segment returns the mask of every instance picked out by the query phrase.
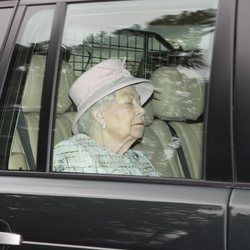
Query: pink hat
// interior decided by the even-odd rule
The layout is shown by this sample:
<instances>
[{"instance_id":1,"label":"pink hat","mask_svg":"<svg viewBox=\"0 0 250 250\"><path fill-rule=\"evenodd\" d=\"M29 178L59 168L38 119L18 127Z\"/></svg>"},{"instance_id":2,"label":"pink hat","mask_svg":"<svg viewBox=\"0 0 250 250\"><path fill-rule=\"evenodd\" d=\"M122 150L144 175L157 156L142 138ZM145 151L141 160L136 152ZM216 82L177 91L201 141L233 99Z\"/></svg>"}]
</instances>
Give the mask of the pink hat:
<instances>
[{"instance_id":1,"label":"pink hat","mask_svg":"<svg viewBox=\"0 0 250 250\"><path fill-rule=\"evenodd\" d=\"M69 94L71 98L77 106L77 113L74 119L72 130L74 134L79 134L78 128L76 124L78 120L84 112L99 100L104 97L122 88L130 85L134 85L141 99L141 106L145 103L153 93L153 86L151 81L141 78L137 78L131 75L128 70L125 69L125 58L123 61L119 59L108 59L96 65L81 75L74 83L70 89Z\"/></svg>"}]
</instances>

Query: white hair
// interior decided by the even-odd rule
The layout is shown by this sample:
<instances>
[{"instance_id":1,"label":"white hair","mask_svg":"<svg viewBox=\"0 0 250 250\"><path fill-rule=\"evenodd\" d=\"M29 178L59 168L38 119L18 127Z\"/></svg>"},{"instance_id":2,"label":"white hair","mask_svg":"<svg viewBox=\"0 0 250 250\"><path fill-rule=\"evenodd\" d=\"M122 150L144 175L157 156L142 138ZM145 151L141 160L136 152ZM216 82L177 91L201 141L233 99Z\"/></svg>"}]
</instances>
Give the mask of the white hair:
<instances>
[{"instance_id":1,"label":"white hair","mask_svg":"<svg viewBox=\"0 0 250 250\"><path fill-rule=\"evenodd\" d=\"M101 107L105 107L109 105L114 102L115 98L114 92L102 98L88 109L88 110L84 112L78 120L77 123L79 133L82 133L87 135L90 136L93 128L93 124L95 121L95 120L92 114L92 111L97 108Z\"/></svg>"}]
</instances>

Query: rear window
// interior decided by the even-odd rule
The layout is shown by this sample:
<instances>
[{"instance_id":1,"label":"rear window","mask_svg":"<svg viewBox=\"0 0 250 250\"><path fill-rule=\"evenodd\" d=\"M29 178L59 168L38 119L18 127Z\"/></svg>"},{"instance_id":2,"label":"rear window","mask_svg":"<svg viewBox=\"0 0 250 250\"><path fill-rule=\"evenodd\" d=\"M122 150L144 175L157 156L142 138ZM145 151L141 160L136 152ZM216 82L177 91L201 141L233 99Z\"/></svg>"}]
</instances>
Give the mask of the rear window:
<instances>
[{"instance_id":1,"label":"rear window","mask_svg":"<svg viewBox=\"0 0 250 250\"><path fill-rule=\"evenodd\" d=\"M91 68L99 63L111 58L118 58L126 61L126 68L133 76L150 80L154 86L154 92L152 96L144 106L145 112L145 128L143 136L134 143L129 150L135 151L147 159L159 176L203 179L202 158L204 127L204 111L206 90L209 77L217 8L217 1L158 1L126 1L76 4L68 5L63 36L62 45L66 50L61 72L63 72L59 86L58 101L55 128L53 170L57 171L101 174L140 175L154 175L153 171L137 171L139 167L143 169L143 163L135 163L131 166L120 158L118 164L114 163L117 156L111 153L108 160L100 156L106 152L106 147L99 148L99 144L92 148L87 145L92 142L92 135L82 138L82 144L78 141L82 135L72 133L72 123L84 107L76 107L74 101L66 102L64 93L68 92L74 81ZM71 71L67 73L70 80L65 84L65 67ZM118 130L123 131L125 121L125 117L121 121ZM89 120L85 118L88 127L95 126ZM94 152L85 154L90 150Z\"/></svg>"}]
</instances>

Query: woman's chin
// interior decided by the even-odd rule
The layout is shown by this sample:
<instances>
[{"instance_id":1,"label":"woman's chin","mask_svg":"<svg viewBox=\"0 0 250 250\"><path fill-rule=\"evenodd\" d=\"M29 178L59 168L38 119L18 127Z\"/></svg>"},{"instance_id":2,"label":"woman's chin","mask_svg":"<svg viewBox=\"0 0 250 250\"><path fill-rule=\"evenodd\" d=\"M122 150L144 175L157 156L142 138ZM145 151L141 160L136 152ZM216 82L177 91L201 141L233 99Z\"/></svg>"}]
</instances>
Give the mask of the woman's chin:
<instances>
[{"instance_id":1,"label":"woman's chin","mask_svg":"<svg viewBox=\"0 0 250 250\"><path fill-rule=\"evenodd\" d=\"M144 126L139 127L138 125L138 128L134 130L133 135L133 137L138 139L142 138L142 137L144 133Z\"/></svg>"}]
</instances>

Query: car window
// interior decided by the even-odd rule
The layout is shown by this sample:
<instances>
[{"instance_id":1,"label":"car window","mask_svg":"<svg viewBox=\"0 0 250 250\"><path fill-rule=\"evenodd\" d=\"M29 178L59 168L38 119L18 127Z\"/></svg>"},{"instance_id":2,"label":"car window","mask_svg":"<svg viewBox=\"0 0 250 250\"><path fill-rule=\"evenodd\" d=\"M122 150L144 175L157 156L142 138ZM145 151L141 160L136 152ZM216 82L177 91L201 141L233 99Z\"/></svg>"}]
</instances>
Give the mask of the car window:
<instances>
[{"instance_id":1,"label":"car window","mask_svg":"<svg viewBox=\"0 0 250 250\"><path fill-rule=\"evenodd\" d=\"M2 97L0 101L1 107L1 135L0 139L1 155L1 169L20 170L36 170L36 158L37 140L39 128L39 120L41 105L41 99L45 67L54 11L54 5L50 6L31 6L27 8L16 42L11 58L9 70L8 70Z\"/></svg>"},{"instance_id":2,"label":"car window","mask_svg":"<svg viewBox=\"0 0 250 250\"><path fill-rule=\"evenodd\" d=\"M13 8L0 8L0 24L1 22L0 29L0 50L1 52L1 48L6 34L7 28L9 24L11 16L13 12Z\"/></svg>"},{"instance_id":3,"label":"car window","mask_svg":"<svg viewBox=\"0 0 250 250\"><path fill-rule=\"evenodd\" d=\"M209 77L218 0L209 1L183 0L175 1L171 0L139 1L125 1L94 3L72 4L68 5L62 42L62 48L63 59L60 74L55 125L53 167L54 171L106 174L160 176L201 179L203 177L202 160L204 128L204 114L205 98ZM120 66L126 77L129 73L134 77L152 81L154 91L151 97L143 104L144 130L142 136L137 136L133 144L129 146L122 140L125 130L132 127L128 120L129 113L118 119L116 115L122 110L117 108L123 99L117 97L122 93L114 92L110 95L105 94L100 86L95 84L105 78L99 70L104 68L115 67L112 63L127 66ZM135 87L137 93L141 99L145 95L134 85L130 85ZM136 99L131 99L134 106L142 104ZM77 78L77 84L73 84Z\"/></svg>"}]
</instances>

